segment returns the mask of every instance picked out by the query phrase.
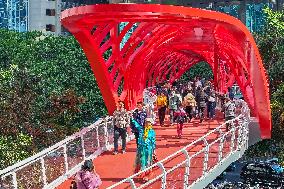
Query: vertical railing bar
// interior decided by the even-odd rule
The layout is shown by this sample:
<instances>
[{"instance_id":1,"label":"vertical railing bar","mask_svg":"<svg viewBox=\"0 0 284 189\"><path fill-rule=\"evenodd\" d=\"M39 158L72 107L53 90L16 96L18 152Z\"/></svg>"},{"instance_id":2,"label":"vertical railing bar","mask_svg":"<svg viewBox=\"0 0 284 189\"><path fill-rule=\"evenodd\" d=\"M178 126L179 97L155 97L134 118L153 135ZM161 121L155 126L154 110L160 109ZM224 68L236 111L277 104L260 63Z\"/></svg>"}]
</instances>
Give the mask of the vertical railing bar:
<instances>
[{"instance_id":1,"label":"vertical railing bar","mask_svg":"<svg viewBox=\"0 0 284 189\"><path fill-rule=\"evenodd\" d=\"M67 144L65 144L63 145L64 157L65 171L65 173L67 173L69 169L68 164L67 150Z\"/></svg>"},{"instance_id":2,"label":"vertical railing bar","mask_svg":"<svg viewBox=\"0 0 284 189\"><path fill-rule=\"evenodd\" d=\"M80 136L81 140L81 144L82 150L83 160L86 160L86 153L85 148L84 135L83 134Z\"/></svg>"},{"instance_id":3,"label":"vertical railing bar","mask_svg":"<svg viewBox=\"0 0 284 189\"><path fill-rule=\"evenodd\" d=\"M222 158L223 150L224 136L224 134L220 128L219 131L221 139L219 145L218 160L218 162L220 162Z\"/></svg>"},{"instance_id":4,"label":"vertical railing bar","mask_svg":"<svg viewBox=\"0 0 284 189\"><path fill-rule=\"evenodd\" d=\"M104 130L105 142L105 146L107 150L109 147L108 133L107 130L108 132L107 128L108 130L107 125L107 117L104 121Z\"/></svg>"},{"instance_id":5,"label":"vertical railing bar","mask_svg":"<svg viewBox=\"0 0 284 189\"><path fill-rule=\"evenodd\" d=\"M96 133L97 143L97 147L99 150L100 146L99 135L99 125L100 127L99 123L95 128L96 128Z\"/></svg>"},{"instance_id":6,"label":"vertical railing bar","mask_svg":"<svg viewBox=\"0 0 284 189\"><path fill-rule=\"evenodd\" d=\"M238 140L237 145L237 150L239 151L241 148L241 144L242 140L241 142L242 137L241 139L242 135L242 121L240 120L238 120L239 124L238 131L238 137L237 142Z\"/></svg>"},{"instance_id":7,"label":"vertical railing bar","mask_svg":"<svg viewBox=\"0 0 284 189\"><path fill-rule=\"evenodd\" d=\"M189 182L190 166L190 161L191 163L190 158L190 156L187 150L183 149L183 151L182 151L185 155L187 159L186 164L185 170L184 181L184 189L188 187L189 186Z\"/></svg>"},{"instance_id":8,"label":"vertical railing bar","mask_svg":"<svg viewBox=\"0 0 284 189\"><path fill-rule=\"evenodd\" d=\"M129 178L128 181L130 182L131 186L132 189L136 189L137 188L135 184L135 183L132 178Z\"/></svg>"},{"instance_id":9,"label":"vertical railing bar","mask_svg":"<svg viewBox=\"0 0 284 189\"><path fill-rule=\"evenodd\" d=\"M206 138L203 138L204 144L206 145L204 154L203 169L203 177L206 173L208 168L208 162L209 150L209 146L207 141Z\"/></svg>"},{"instance_id":10,"label":"vertical railing bar","mask_svg":"<svg viewBox=\"0 0 284 189\"><path fill-rule=\"evenodd\" d=\"M14 189L17 189L18 188L17 177L16 172L13 172L12 175L13 181L13 185Z\"/></svg>"},{"instance_id":11,"label":"vertical railing bar","mask_svg":"<svg viewBox=\"0 0 284 189\"><path fill-rule=\"evenodd\" d=\"M167 174L166 170L164 166L161 162L158 162L157 165L158 166L162 169L163 172L162 183L161 189L166 189L167 183Z\"/></svg>"},{"instance_id":12,"label":"vertical railing bar","mask_svg":"<svg viewBox=\"0 0 284 189\"><path fill-rule=\"evenodd\" d=\"M44 187L46 187L47 183L46 171L45 164L43 156L40 160L41 160L41 165L42 175Z\"/></svg>"},{"instance_id":13,"label":"vertical railing bar","mask_svg":"<svg viewBox=\"0 0 284 189\"><path fill-rule=\"evenodd\" d=\"M235 135L235 125L233 121L228 122L232 125L231 134L231 139L230 152L232 153L234 151L234 147Z\"/></svg>"}]
</instances>

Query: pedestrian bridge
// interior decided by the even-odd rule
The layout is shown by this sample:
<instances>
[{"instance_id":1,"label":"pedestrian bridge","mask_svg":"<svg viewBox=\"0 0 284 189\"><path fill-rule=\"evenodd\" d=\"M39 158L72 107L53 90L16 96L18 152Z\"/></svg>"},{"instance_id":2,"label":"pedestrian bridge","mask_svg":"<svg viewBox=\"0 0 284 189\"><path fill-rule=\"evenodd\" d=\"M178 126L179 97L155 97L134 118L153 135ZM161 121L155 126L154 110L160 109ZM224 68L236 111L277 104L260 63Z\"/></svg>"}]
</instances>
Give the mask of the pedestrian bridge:
<instances>
[{"instance_id":1,"label":"pedestrian bridge","mask_svg":"<svg viewBox=\"0 0 284 189\"><path fill-rule=\"evenodd\" d=\"M213 121L207 121L199 124L195 121L185 125L183 139L177 139L175 129L169 127L163 128L155 126L157 134L157 154L160 161L148 168L153 170L153 175L147 183L140 183L133 174L134 168L135 147L132 134L128 135L128 153L115 156L110 154L113 144L113 128L111 115L99 120L88 127L43 151L27 159L0 171L1 181L5 188L69 188L72 176L79 170L85 159L93 159L97 170L103 181L103 188L203 188L213 180L231 163L241 157L247 148L250 141L254 142L261 139L270 138L271 134L271 115L268 84L266 75L259 52L252 36L244 25L238 20L228 15L212 11L182 7L159 5L116 4L118 5L97 5L78 7L64 11L61 16L62 24L73 34L80 44L88 59L110 115L114 111L117 100L123 100L126 104L128 109L133 109L137 102L143 98L143 90L169 78L171 83L180 78L185 71L198 62L205 61L210 65L214 74L214 85L219 92L226 92L226 88L233 85L236 80L245 100L239 103L238 116L230 122L232 129L225 133L225 124L221 116Z\"/></svg>"},{"instance_id":2,"label":"pedestrian bridge","mask_svg":"<svg viewBox=\"0 0 284 189\"><path fill-rule=\"evenodd\" d=\"M113 141L113 133L112 116L103 118L86 128L51 147L23 161L0 171L0 174L5 188L56 188L60 189L69 188L74 174L80 170L81 166L86 159L93 159L97 171L100 175L103 182L102 188L193 188L202 188L206 186L211 182L233 162L240 158L248 147L249 139L249 128L253 122L250 116L250 111L247 105L244 101L240 101L238 108L238 115L234 120L230 121L232 127L230 131L226 132L222 114L218 112L215 120L206 121L201 123L197 120L187 123L183 131L183 137L180 139L176 137L176 127L166 127L154 126L157 136L157 155L159 162L148 168L154 170L148 182L144 183L139 182L136 178L141 172L134 175L134 163L136 152L136 144L133 136L129 131L127 147L127 153L124 154L112 155Z\"/></svg>"}]
</instances>

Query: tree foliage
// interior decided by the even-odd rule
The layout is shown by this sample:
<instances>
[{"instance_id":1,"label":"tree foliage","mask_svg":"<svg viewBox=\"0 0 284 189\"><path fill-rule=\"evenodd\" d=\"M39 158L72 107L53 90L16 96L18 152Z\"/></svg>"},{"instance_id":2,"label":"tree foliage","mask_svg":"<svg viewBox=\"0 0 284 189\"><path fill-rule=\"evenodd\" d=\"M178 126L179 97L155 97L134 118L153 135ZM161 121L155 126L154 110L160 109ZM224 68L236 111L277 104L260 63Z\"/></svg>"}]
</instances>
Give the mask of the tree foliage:
<instances>
[{"instance_id":1,"label":"tree foliage","mask_svg":"<svg viewBox=\"0 0 284 189\"><path fill-rule=\"evenodd\" d=\"M249 148L246 155L255 156L258 154L259 156L263 156L270 150L272 145L278 146L276 154L280 159L284 160L283 148L284 140L284 86L283 82L284 80L284 11L273 11L269 8L265 8L264 11L266 14L266 26L262 32L255 34L256 41L263 59L263 62L268 74L270 82L270 92L272 115L272 140L264 140Z\"/></svg>"},{"instance_id":2,"label":"tree foliage","mask_svg":"<svg viewBox=\"0 0 284 189\"><path fill-rule=\"evenodd\" d=\"M186 72L182 75L181 80L183 80L187 81L196 77L199 77L209 79L213 79L213 73L211 68L207 62L199 62L193 66Z\"/></svg>"},{"instance_id":3,"label":"tree foliage","mask_svg":"<svg viewBox=\"0 0 284 189\"><path fill-rule=\"evenodd\" d=\"M0 115L0 130L1 128L0 141L2 146L7 145L6 151L12 145L24 146L10 151L9 156L0 155L0 169L3 168L61 140L70 135L82 127L93 123L95 119L106 114L106 109L93 74L86 58L82 50L76 40L72 37L66 37L46 36L39 32L31 32L21 33L5 30L0 30ZM27 139L25 143L21 142L23 137ZM28 145L30 149L24 147Z\"/></svg>"}]
</instances>

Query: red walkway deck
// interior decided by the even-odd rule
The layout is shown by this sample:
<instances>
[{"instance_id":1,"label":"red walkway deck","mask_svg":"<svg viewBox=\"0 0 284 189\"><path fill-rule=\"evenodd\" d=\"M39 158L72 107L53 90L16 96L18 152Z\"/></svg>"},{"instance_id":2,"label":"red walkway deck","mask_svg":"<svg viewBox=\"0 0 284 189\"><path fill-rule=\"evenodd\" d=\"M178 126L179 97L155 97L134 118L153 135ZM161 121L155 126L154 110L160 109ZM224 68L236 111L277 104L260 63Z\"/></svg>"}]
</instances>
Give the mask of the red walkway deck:
<instances>
[{"instance_id":1,"label":"red walkway deck","mask_svg":"<svg viewBox=\"0 0 284 189\"><path fill-rule=\"evenodd\" d=\"M191 123L186 123L183 132L183 137L179 140L176 135L176 126L166 127L154 126L157 136L157 155L159 160L164 158L177 151L186 145L206 134L208 131L213 129L220 125L223 121L221 120L212 120L206 121L200 124L199 120L195 120ZM127 144L127 153L123 154L112 155L112 152L105 152L94 160L94 164L103 182L101 188L106 188L132 175L134 170L134 163L136 148L135 139ZM204 152L191 161L190 182L201 176L204 154ZM184 169L175 173L168 174L168 178L172 178L173 183L169 183L176 188L181 188L184 176L183 175ZM212 167L216 163L218 155L218 147L219 143L215 143L210 150L208 168ZM172 159L166 163L166 169L170 167L176 162L180 162L185 159L182 155L174 159ZM70 187L71 179L68 179L57 188L60 189L65 189ZM188 152L195 152L203 146L201 142ZM228 151L229 143L230 139L225 144L223 152ZM160 183L156 183L149 188L160 188ZM217 137L217 133L207 138L209 140ZM160 173L160 170L156 170L153 175ZM118 188L128 188L129 184Z\"/></svg>"}]
</instances>

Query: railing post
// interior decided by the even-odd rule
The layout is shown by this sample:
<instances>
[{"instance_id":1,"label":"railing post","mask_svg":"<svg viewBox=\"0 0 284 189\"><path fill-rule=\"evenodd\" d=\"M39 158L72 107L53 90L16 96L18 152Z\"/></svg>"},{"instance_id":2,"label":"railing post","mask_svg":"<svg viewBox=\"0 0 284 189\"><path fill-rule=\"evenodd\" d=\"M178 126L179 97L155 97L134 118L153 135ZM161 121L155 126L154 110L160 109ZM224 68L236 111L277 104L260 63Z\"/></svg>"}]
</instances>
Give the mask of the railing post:
<instances>
[{"instance_id":1,"label":"railing post","mask_svg":"<svg viewBox=\"0 0 284 189\"><path fill-rule=\"evenodd\" d=\"M17 177L15 172L12 173L13 185L14 189L17 189L18 187L17 181Z\"/></svg>"},{"instance_id":2,"label":"railing post","mask_svg":"<svg viewBox=\"0 0 284 189\"><path fill-rule=\"evenodd\" d=\"M218 129L220 134L221 139L220 140L219 146L218 157L218 161L219 163L222 159L223 152L224 138L224 134L221 129Z\"/></svg>"},{"instance_id":3,"label":"railing post","mask_svg":"<svg viewBox=\"0 0 284 189\"><path fill-rule=\"evenodd\" d=\"M46 187L47 184L46 171L44 160L44 158L41 158L40 161L41 161L41 165L42 175L44 187L42 188Z\"/></svg>"},{"instance_id":4,"label":"railing post","mask_svg":"<svg viewBox=\"0 0 284 189\"><path fill-rule=\"evenodd\" d=\"M230 121L231 126L232 124L231 135L231 143L230 148L231 154L233 152L235 144L235 123L232 121Z\"/></svg>"},{"instance_id":5,"label":"railing post","mask_svg":"<svg viewBox=\"0 0 284 189\"><path fill-rule=\"evenodd\" d=\"M67 147L65 143L63 146L64 159L65 169L65 173L67 173L69 169L68 164L67 150Z\"/></svg>"},{"instance_id":6,"label":"railing post","mask_svg":"<svg viewBox=\"0 0 284 189\"><path fill-rule=\"evenodd\" d=\"M105 118L104 123L104 130L105 144L106 149L109 149L109 144L108 135L108 131L107 122L108 124L107 120L109 119Z\"/></svg>"},{"instance_id":7,"label":"railing post","mask_svg":"<svg viewBox=\"0 0 284 189\"><path fill-rule=\"evenodd\" d=\"M237 150L239 151L241 148L242 138L243 132L242 134L243 128L242 130L243 126L243 122L239 119L238 120L239 124L238 128L238 132L237 145Z\"/></svg>"},{"instance_id":8,"label":"railing post","mask_svg":"<svg viewBox=\"0 0 284 189\"><path fill-rule=\"evenodd\" d=\"M100 147L99 132L99 123L96 127L96 133L97 145L98 150Z\"/></svg>"},{"instance_id":9,"label":"railing post","mask_svg":"<svg viewBox=\"0 0 284 189\"><path fill-rule=\"evenodd\" d=\"M86 154L85 149L84 137L83 134L80 136L81 140L81 144L82 150L83 160L87 159L86 158Z\"/></svg>"},{"instance_id":10,"label":"railing post","mask_svg":"<svg viewBox=\"0 0 284 189\"><path fill-rule=\"evenodd\" d=\"M208 167L208 162L209 150L209 146L207 141L204 137L203 139L205 146L204 158L203 165L203 174L204 176L207 171Z\"/></svg>"},{"instance_id":11,"label":"railing post","mask_svg":"<svg viewBox=\"0 0 284 189\"><path fill-rule=\"evenodd\" d=\"M129 178L128 181L130 182L131 186L132 189L136 189L137 188L132 178Z\"/></svg>"},{"instance_id":12,"label":"railing post","mask_svg":"<svg viewBox=\"0 0 284 189\"><path fill-rule=\"evenodd\" d=\"M167 181L167 173L165 168L161 162L158 162L157 165L158 166L162 169L163 172L162 183L161 189L166 189Z\"/></svg>"},{"instance_id":13,"label":"railing post","mask_svg":"<svg viewBox=\"0 0 284 189\"><path fill-rule=\"evenodd\" d=\"M186 149L182 149L184 150L182 151L185 155L187 159L186 164L185 170L184 181L184 188L187 188L189 184L189 180L190 168L190 158L189 154Z\"/></svg>"}]
</instances>

